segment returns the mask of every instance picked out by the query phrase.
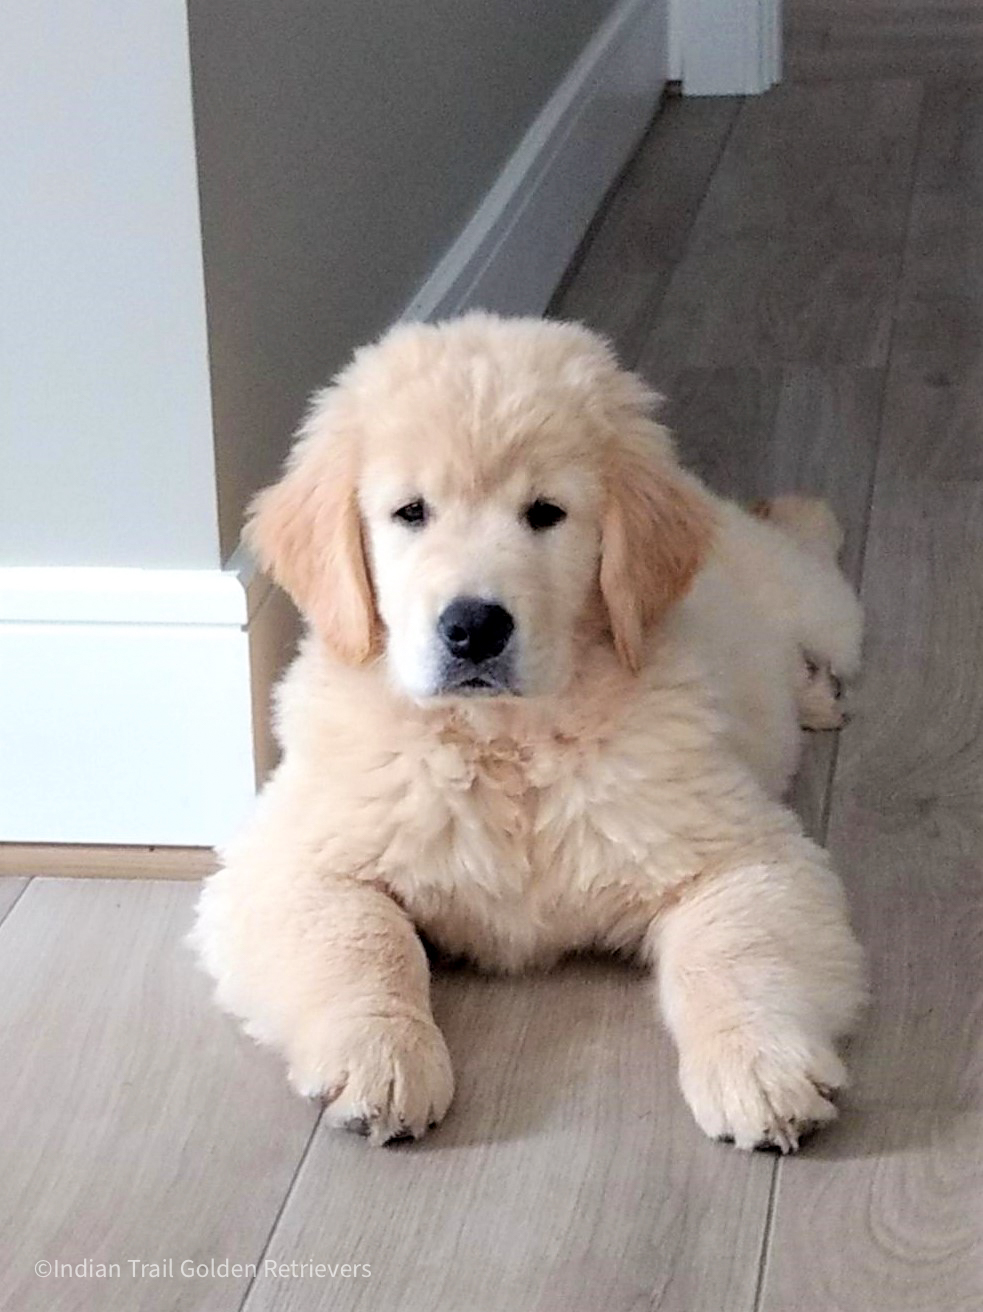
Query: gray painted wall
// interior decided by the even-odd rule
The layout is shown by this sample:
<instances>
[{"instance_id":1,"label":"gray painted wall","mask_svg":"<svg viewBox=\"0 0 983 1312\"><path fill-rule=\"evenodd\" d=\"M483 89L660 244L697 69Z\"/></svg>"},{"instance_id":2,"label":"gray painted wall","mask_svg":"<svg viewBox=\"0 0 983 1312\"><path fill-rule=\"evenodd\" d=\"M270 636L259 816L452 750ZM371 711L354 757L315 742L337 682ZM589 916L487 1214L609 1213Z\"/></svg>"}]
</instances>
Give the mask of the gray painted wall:
<instances>
[{"instance_id":1,"label":"gray painted wall","mask_svg":"<svg viewBox=\"0 0 983 1312\"><path fill-rule=\"evenodd\" d=\"M142 0L14 0L0 15L0 273L0 565L212 567L220 563L186 22L183 5Z\"/></svg>"},{"instance_id":2,"label":"gray painted wall","mask_svg":"<svg viewBox=\"0 0 983 1312\"><path fill-rule=\"evenodd\" d=\"M396 315L466 222L534 117L608 11L614 0L287 0L189 0L189 16L200 182L222 549L226 558L237 545L244 502L275 475L310 391L327 380L356 344L375 335Z\"/></svg>"}]
</instances>

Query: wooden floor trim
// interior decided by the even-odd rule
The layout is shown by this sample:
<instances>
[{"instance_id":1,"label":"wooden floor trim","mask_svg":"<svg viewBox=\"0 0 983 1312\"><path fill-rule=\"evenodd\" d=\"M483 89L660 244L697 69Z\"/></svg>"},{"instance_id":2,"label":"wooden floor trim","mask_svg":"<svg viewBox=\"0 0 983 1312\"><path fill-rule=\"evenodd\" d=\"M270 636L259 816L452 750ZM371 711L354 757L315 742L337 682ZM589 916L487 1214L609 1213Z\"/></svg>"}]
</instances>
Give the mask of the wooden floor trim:
<instances>
[{"instance_id":1,"label":"wooden floor trim","mask_svg":"<svg viewBox=\"0 0 983 1312\"><path fill-rule=\"evenodd\" d=\"M171 880L195 880L213 872L219 863L212 849L203 847L70 845L66 844L0 844L0 876L50 876L80 878L113 878Z\"/></svg>"}]
</instances>

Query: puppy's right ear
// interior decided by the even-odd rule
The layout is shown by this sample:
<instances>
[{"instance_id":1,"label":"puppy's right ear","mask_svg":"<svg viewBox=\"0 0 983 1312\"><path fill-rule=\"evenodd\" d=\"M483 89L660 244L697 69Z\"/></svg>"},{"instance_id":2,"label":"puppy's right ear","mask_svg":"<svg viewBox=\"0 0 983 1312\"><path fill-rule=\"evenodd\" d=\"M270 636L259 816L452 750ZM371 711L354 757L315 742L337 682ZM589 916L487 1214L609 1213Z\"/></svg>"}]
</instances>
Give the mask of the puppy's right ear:
<instances>
[{"instance_id":1,"label":"puppy's right ear","mask_svg":"<svg viewBox=\"0 0 983 1312\"><path fill-rule=\"evenodd\" d=\"M292 598L302 614L338 657L351 664L363 663L376 653L379 637L379 622L366 561L356 487L358 450L357 436L338 421L336 394L330 389L319 396L290 455L282 480L256 495L249 509L244 539L262 565Z\"/></svg>"}]
</instances>

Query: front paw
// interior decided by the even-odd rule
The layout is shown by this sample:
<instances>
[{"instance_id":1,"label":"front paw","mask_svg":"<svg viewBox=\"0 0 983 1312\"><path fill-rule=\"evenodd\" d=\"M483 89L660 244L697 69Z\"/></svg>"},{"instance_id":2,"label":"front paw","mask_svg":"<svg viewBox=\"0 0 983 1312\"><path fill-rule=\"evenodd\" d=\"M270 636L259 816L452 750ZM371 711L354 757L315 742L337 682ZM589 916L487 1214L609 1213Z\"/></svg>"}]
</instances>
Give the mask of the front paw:
<instances>
[{"instance_id":1,"label":"front paw","mask_svg":"<svg viewBox=\"0 0 983 1312\"><path fill-rule=\"evenodd\" d=\"M374 1144L383 1144L394 1139L417 1138L443 1118L453 1097L453 1074L445 1040L433 1021L402 1016L357 1016L323 1019L291 1053L289 1077L294 1088L304 1096L322 1099L328 1124L364 1135Z\"/></svg>"},{"instance_id":2,"label":"front paw","mask_svg":"<svg viewBox=\"0 0 983 1312\"><path fill-rule=\"evenodd\" d=\"M846 1084L846 1070L831 1046L804 1043L793 1036L761 1042L737 1031L706 1040L680 1054L680 1084L698 1125L713 1139L734 1143L739 1149L775 1149L783 1153L796 1152L801 1141L814 1130L836 1118L835 1093Z\"/></svg>"}]
</instances>

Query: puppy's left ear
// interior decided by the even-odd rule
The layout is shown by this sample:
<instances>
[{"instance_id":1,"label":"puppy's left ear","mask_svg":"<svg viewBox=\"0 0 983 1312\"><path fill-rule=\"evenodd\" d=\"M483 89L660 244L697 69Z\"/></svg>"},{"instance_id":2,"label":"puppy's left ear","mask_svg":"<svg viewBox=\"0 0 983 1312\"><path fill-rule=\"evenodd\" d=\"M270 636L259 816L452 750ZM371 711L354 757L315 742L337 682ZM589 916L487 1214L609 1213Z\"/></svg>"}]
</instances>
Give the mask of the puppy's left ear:
<instances>
[{"instance_id":1,"label":"puppy's left ear","mask_svg":"<svg viewBox=\"0 0 983 1312\"><path fill-rule=\"evenodd\" d=\"M645 634L686 591L709 550L714 528L712 503L697 481L678 466L667 431L638 413L617 432L608 473L607 500L602 527L600 586L618 656L636 673L641 666Z\"/></svg>"}]
</instances>

